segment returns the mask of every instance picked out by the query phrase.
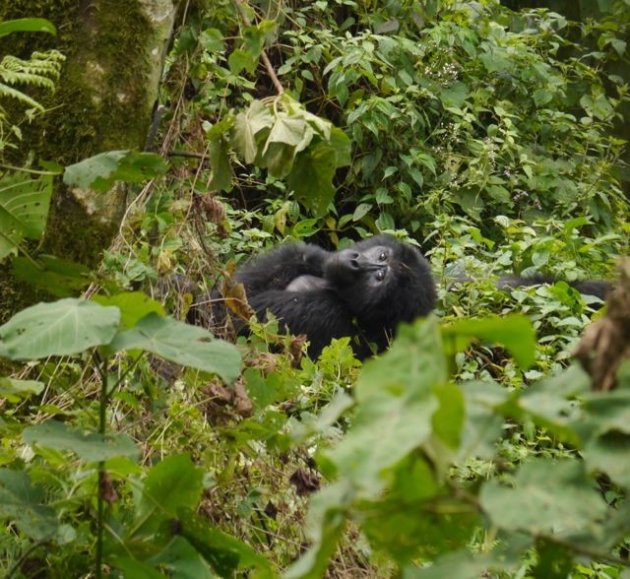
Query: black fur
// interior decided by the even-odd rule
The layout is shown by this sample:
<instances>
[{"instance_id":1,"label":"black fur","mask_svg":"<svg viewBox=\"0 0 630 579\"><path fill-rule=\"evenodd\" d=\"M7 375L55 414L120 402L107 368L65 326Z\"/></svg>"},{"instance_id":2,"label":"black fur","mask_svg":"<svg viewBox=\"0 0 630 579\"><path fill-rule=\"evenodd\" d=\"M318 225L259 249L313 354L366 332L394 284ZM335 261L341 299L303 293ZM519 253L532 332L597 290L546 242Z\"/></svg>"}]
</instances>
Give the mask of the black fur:
<instances>
[{"instance_id":1,"label":"black fur","mask_svg":"<svg viewBox=\"0 0 630 579\"><path fill-rule=\"evenodd\" d=\"M264 320L267 312L272 312L291 334L305 334L309 341L308 353L316 358L332 339L347 336L351 337L354 351L359 358L366 358L374 350L379 352L386 349L398 324L426 315L434 309L436 297L435 286L428 262L415 247L402 243L387 235L379 235L355 244L348 249L336 252L328 252L317 246L305 244L291 244L278 247L254 259L237 271L235 281L244 284L248 302L260 320ZM220 295L216 289L211 296L212 321L210 325L221 325L227 314ZM248 329L240 320L234 320L236 332L243 333Z\"/></svg>"},{"instance_id":2,"label":"black fur","mask_svg":"<svg viewBox=\"0 0 630 579\"><path fill-rule=\"evenodd\" d=\"M357 357L363 358L387 348L399 323L412 321L418 317L427 315L434 309L436 300L435 284L428 262L416 248L386 235L380 235L359 242L345 250L329 252L317 246L300 243L283 245L253 259L236 272L233 280L243 284L249 304L259 320L264 321L268 312L273 313L285 329L295 335L305 334L309 341L308 354L316 358L332 339L349 336ZM229 315L220 292L215 288L207 301L192 308L191 321L207 326L220 333ZM497 287L503 289L555 282L553 278L542 276L527 277L507 276L497 281ZM578 291L604 299L611 285L604 281L569 282ZM235 331L240 334L248 332L246 321L232 316Z\"/></svg>"}]
</instances>

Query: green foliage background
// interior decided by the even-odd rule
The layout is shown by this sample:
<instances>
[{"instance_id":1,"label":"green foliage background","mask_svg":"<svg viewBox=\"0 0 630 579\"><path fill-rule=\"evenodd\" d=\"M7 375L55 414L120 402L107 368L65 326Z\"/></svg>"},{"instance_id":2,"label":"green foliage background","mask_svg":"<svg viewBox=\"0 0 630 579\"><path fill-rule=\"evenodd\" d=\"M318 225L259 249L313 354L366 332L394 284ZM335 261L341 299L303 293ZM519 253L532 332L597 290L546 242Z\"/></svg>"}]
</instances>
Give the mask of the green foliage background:
<instances>
[{"instance_id":1,"label":"green foliage background","mask_svg":"<svg viewBox=\"0 0 630 579\"><path fill-rule=\"evenodd\" d=\"M543 9L513 11L492 0L253 2L218 0L192 6L178 32L165 70L163 141L171 169L153 155L114 150L66 168L65 181L104 190L114 182L158 178L134 197L117 241L107 250L98 271L86 271L47 256L15 259L15 275L62 298L93 282L93 300L69 298L24 310L0 327L2 416L0 420L0 516L9 523L0 536L0 573L14 577L50 576L177 577L568 577L627 578L629 365L622 366L614 393L593 393L586 375L569 361L571 351L599 303L564 283L498 292L493 280L503 273L549 273L566 280L610 276L617 256L628 254L628 205L621 187L623 141L616 135L628 102L627 79L613 71L627 60L628 1L602 2L600 18L576 23ZM279 334L277 324L253 324L251 337L238 339L235 347L181 323L198 291L216 283L248 256L286 239L313 241L332 249L381 230L420 246L430 258L440 290L439 316L402 328L390 352L361 366L345 339L334 342L316 361L299 355L300 342ZM16 210L0 195L0 208L13 219L31 218L37 224L20 235L40 236L43 211ZM19 241L5 238L3 253L14 251ZM474 278L467 284L452 283L460 273ZM2 177L7 200L14 177Z\"/></svg>"}]
</instances>

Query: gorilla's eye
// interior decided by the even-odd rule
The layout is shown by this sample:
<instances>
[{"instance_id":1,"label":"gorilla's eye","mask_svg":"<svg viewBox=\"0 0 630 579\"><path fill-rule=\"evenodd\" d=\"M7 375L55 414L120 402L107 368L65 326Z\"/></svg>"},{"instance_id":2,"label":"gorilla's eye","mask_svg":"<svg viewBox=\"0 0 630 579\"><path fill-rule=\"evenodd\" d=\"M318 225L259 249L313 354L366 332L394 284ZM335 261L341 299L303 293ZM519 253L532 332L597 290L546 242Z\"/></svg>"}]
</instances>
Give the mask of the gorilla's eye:
<instances>
[{"instance_id":1,"label":"gorilla's eye","mask_svg":"<svg viewBox=\"0 0 630 579\"><path fill-rule=\"evenodd\" d=\"M387 253L383 251L379 254L378 259L379 261L383 262L387 260Z\"/></svg>"},{"instance_id":2,"label":"gorilla's eye","mask_svg":"<svg viewBox=\"0 0 630 579\"><path fill-rule=\"evenodd\" d=\"M384 269L381 269L376 272L375 276L378 281L383 281L386 275L386 273Z\"/></svg>"}]
</instances>

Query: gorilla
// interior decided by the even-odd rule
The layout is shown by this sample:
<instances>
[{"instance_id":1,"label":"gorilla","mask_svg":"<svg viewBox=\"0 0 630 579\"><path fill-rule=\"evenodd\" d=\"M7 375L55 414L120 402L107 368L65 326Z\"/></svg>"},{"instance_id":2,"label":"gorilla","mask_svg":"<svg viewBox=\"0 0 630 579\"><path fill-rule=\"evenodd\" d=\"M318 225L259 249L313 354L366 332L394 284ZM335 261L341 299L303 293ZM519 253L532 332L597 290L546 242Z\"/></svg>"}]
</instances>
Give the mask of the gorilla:
<instances>
[{"instance_id":1,"label":"gorilla","mask_svg":"<svg viewBox=\"0 0 630 579\"><path fill-rule=\"evenodd\" d=\"M412 321L431 312L436 305L436 288L429 264L417 248L387 235L379 235L358 242L346 249L331 253L315 245L298 243L279 246L255 258L236 271L233 281L243 284L248 302L258 319L264 321L269 311L281 322L281 327L294 335L304 334L309 339L308 354L315 359L332 339L349 336L356 355L360 360L387 349L399 323ZM209 311L199 313L200 305L193 308L193 323L202 323L215 330L224 327L228 314L224 299L217 288L210 293ZM502 289L554 282L553 278L538 276L527 278L509 276L500 279L496 285ZM570 282L576 290L604 299L610 283L601 281ZM234 319L234 328L238 334L247 333L246 320ZM456 281L471 281L461 278Z\"/></svg>"},{"instance_id":2,"label":"gorilla","mask_svg":"<svg viewBox=\"0 0 630 579\"><path fill-rule=\"evenodd\" d=\"M416 317L428 315L435 308L436 290L429 263L416 248L387 235L379 235L356 243L347 249L329 252L315 245L299 243L283 245L257 257L237 270L233 281L243 284L249 304L259 320L265 320L266 312L271 312L292 335L305 334L309 341L308 354L315 359L332 339L349 336L356 356L362 359L387 348L399 323L413 321ZM216 288L210 295L210 325L215 328L223 324L227 314L221 295ZM238 334L247 332L246 324L237 319L233 323Z\"/></svg>"}]
</instances>

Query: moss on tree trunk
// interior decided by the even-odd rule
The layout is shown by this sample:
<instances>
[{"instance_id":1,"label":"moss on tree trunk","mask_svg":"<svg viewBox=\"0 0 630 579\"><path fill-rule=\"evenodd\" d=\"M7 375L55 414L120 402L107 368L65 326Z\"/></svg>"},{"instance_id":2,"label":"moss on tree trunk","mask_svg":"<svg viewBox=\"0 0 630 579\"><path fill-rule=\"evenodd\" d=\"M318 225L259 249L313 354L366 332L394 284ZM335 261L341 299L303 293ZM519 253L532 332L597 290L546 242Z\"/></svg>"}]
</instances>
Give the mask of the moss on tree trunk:
<instances>
[{"instance_id":1,"label":"moss on tree trunk","mask_svg":"<svg viewBox=\"0 0 630 579\"><path fill-rule=\"evenodd\" d=\"M0 55L8 53L28 57L35 50L56 48L67 56L56 94L36 96L50 111L24 129L23 146L6 157L15 166L23 166L29 153L34 152L36 161L52 161L64 166L109 149L143 149L157 96L163 58L173 26L177 1L165 0L13 0L0 4L0 20L30 17L47 17L58 29L58 37L42 34L13 34L0 41ZM116 232L125 207L125 194L121 187L104 194L69 190L58 179L42 251L93 266ZM12 282L5 272L3 284Z\"/></svg>"}]
</instances>

